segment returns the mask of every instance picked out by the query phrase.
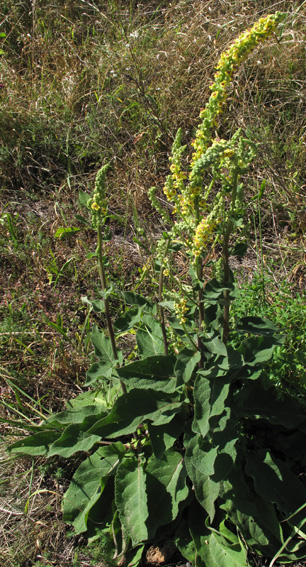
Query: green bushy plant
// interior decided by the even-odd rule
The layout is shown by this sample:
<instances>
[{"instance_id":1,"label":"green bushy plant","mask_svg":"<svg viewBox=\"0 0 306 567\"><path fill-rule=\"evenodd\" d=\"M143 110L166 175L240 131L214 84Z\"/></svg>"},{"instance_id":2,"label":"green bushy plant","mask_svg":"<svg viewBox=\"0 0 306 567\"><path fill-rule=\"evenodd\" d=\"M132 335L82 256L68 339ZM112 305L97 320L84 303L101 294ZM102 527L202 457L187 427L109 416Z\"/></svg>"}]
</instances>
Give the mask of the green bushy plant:
<instances>
[{"instance_id":1,"label":"green bushy plant","mask_svg":"<svg viewBox=\"0 0 306 567\"><path fill-rule=\"evenodd\" d=\"M277 290L273 281L267 276L255 273L251 283L238 288L237 295L232 312L236 321L243 315L259 315L269 319L284 330L284 343L275 349L273 358L267 366L266 373L269 379L275 383L281 395L289 394L298 398L305 403L306 383L306 338L305 334L306 322L305 295L301 294L293 295L289 285L282 282ZM269 297L265 298L262 293L263 287L269 290Z\"/></svg>"},{"instance_id":2,"label":"green bushy plant","mask_svg":"<svg viewBox=\"0 0 306 567\"><path fill-rule=\"evenodd\" d=\"M114 289L107 283L104 240L109 238L107 227L106 165L98 172L93 196L85 199L98 235L97 257L102 288L102 302L92 302L92 310L104 311L108 333L94 325L91 336L97 359L87 373L87 385L92 388L69 402L65 411L49 416L41 425L28 424L31 435L14 443L9 450L14 453L69 458L80 451L86 455L73 477L63 501L64 518L78 534L85 532L92 539L106 539L114 560L138 566L146 545L166 538L174 542L184 557L197 566L242 567L248 565L247 553L249 549L272 559L290 562L306 556L304 529L306 494L303 472L306 462L300 450L306 438L306 420L300 406L292 400L279 401L275 388L266 386L262 378L263 368L282 341L274 324L257 315L242 316L236 324L236 344L230 340L230 307L235 291L234 278L229 266L229 255L242 255L247 247L242 240L244 211L243 176L255 154L256 145L239 130L229 139L220 139L215 133L233 74L254 48L276 30L283 16L279 13L263 18L243 34L221 55L208 103L203 111L189 159L182 141L182 131L178 132L173 145L170 170L164 189L169 208L163 210L153 188L150 194L152 203L161 214L166 228L155 253L155 268L158 279L157 301L132 292L123 292L127 310L113 323L109 303ZM118 346L119 338L128 334L136 338L131 356L125 356ZM182 281L176 262L178 252L189 265L188 281ZM214 272L211 279L204 278L206 266ZM214 261L216 249L222 250L220 260Z\"/></svg>"}]
</instances>

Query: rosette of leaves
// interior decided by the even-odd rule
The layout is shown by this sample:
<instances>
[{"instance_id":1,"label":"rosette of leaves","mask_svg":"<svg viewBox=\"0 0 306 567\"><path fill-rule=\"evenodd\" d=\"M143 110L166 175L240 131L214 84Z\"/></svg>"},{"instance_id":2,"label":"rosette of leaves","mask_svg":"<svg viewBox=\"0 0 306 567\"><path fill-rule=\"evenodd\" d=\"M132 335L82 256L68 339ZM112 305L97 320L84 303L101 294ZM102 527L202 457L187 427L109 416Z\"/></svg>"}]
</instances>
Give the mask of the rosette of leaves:
<instances>
[{"instance_id":1,"label":"rosette of leaves","mask_svg":"<svg viewBox=\"0 0 306 567\"><path fill-rule=\"evenodd\" d=\"M10 452L51 457L58 455L67 459L83 451L85 458L74 474L63 501L64 519L73 525L76 533L86 532L92 539L108 533L115 557L125 554L132 564L138 564L145 545L166 537L173 540L184 556L196 565L247 566L247 549L283 561L295 561L306 555L304 533L306 490L303 476L306 462L301 446L306 442L306 418L296 402L279 401L274 389L265 387L261 377L262 369L281 340L272 323L256 317L244 318L240 323L241 342L238 349L223 343L221 320L224 285L213 279L204 288L206 311L206 330L202 337L205 354L203 367L198 366L200 355L192 339L197 332L192 314L187 316L188 339L174 311L169 317L177 332L182 334L184 346L179 353L164 354L162 327L157 318L157 307L142 296L126 293L127 312L118 322L117 329L135 329L139 359L121 366L113 357L110 340L94 326L92 337L97 359L88 372L88 381L96 384L96 390L85 393L67 404L67 409L50 417L28 437L11 445ZM117 396L109 405L99 393L99 380L108 381ZM119 379L126 385L127 393L121 394ZM228 292L233 293L235 287L231 282Z\"/></svg>"}]
</instances>

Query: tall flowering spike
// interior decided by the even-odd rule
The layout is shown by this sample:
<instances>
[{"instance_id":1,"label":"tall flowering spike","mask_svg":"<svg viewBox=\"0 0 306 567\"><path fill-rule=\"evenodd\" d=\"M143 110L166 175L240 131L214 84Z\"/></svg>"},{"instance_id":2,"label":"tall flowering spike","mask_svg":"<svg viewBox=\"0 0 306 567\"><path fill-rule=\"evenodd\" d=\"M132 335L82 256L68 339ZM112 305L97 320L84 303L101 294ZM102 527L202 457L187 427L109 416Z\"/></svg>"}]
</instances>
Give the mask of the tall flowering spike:
<instances>
[{"instance_id":1,"label":"tall flowering spike","mask_svg":"<svg viewBox=\"0 0 306 567\"><path fill-rule=\"evenodd\" d=\"M178 191L182 192L184 188L184 179L186 178L186 174L181 171L181 166L182 156L187 146L181 146L182 132L181 127L177 132L172 148L172 152L169 160L171 163L170 167L171 173L167 178L163 191L167 198L168 202L173 202L177 204L178 196Z\"/></svg>"},{"instance_id":2,"label":"tall flowering spike","mask_svg":"<svg viewBox=\"0 0 306 567\"><path fill-rule=\"evenodd\" d=\"M93 226L96 227L105 217L107 213L107 204L105 183L106 179L106 175L109 168L109 164L106 164L97 172L95 182L95 186L92 199L91 198L88 204L92 214L92 218Z\"/></svg>"},{"instance_id":3,"label":"tall flowering spike","mask_svg":"<svg viewBox=\"0 0 306 567\"><path fill-rule=\"evenodd\" d=\"M233 75L237 70L240 64L243 62L259 43L263 42L276 28L278 24L283 18L283 13L277 12L273 15L269 15L261 19L249 30L244 31L221 56L217 66L217 72L214 77L214 82L210 87L212 93L206 106L200 114L202 121L196 133L196 138L193 145L195 151L192 157L192 165L200 157L205 150L210 140L210 133L212 128L216 123L216 118L222 111L227 95L226 91L232 79Z\"/></svg>"},{"instance_id":4,"label":"tall flowering spike","mask_svg":"<svg viewBox=\"0 0 306 567\"><path fill-rule=\"evenodd\" d=\"M210 217L204 217L199 223L196 228L195 234L193 240L192 252L195 259L199 257L204 249L211 239L215 226L215 222Z\"/></svg>"}]
</instances>

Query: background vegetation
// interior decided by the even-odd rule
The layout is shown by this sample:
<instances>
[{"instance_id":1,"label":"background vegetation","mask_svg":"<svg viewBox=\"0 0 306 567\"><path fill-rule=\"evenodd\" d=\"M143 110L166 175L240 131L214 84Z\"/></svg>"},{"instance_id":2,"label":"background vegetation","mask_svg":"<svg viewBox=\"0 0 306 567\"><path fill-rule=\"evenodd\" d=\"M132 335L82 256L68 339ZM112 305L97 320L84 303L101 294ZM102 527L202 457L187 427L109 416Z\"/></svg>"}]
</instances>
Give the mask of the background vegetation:
<instances>
[{"instance_id":1,"label":"background vegetation","mask_svg":"<svg viewBox=\"0 0 306 567\"><path fill-rule=\"evenodd\" d=\"M306 3L299 1L244 0L176 1L63 0L28 2L3 0L0 9L1 50L0 69L1 188L0 201L1 290L0 327L2 445L14 431L7 422L18 411L22 419L42 415L45 409L60 410L65 400L80 392L93 354L87 333L93 321L101 323L80 297L94 298L100 289L96 269L89 259L96 247L95 234L86 224L86 215L77 202L79 191L91 192L96 172L106 160L112 163L109 179L110 210L117 216L112 220L113 237L108 247L117 288L134 290L148 257L148 245L160 233L159 218L149 204L148 189L153 185L161 188L168 171L168 156L177 128L182 126L186 142L193 138L198 116L209 95L209 86L219 55L238 34L263 15L278 10L289 12L280 43L273 39L248 59L235 78L224 122L225 136L240 126L260 143L258 154L245 182L248 187L250 251L245 259L234 266L241 286L234 316L263 313L283 328L287 336L266 373L282 391L304 399L306 378L305 367L306 317L305 313L306 145L306 58L305 53ZM61 521L60 500L72 472L56 459L53 464L7 461L3 455L0 484L1 545L0 552L1 565L10 567L40 565L97 565L104 560L98 550L82 547L86 542L65 538L67 529ZM150 291L150 283L144 278L138 289ZM261 198L256 198L263 181L267 184Z\"/></svg>"}]
</instances>

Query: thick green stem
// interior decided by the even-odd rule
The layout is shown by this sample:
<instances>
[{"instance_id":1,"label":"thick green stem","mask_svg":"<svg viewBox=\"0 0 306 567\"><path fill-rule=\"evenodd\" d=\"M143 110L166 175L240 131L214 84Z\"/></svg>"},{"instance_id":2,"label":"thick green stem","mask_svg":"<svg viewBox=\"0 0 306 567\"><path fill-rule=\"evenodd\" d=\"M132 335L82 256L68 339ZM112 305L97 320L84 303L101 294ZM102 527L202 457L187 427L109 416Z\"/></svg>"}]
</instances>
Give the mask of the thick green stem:
<instances>
[{"instance_id":1,"label":"thick green stem","mask_svg":"<svg viewBox=\"0 0 306 567\"><path fill-rule=\"evenodd\" d=\"M226 346L229 338L229 325L230 303L229 291L227 288L224 292L224 301L223 324L223 341ZM223 259L224 281L225 286L229 284L230 276L229 278L230 273L229 264L229 257L228 246L229 242L230 230L228 230L224 237L223 246Z\"/></svg>"},{"instance_id":2,"label":"thick green stem","mask_svg":"<svg viewBox=\"0 0 306 567\"><path fill-rule=\"evenodd\" d=\"M234 173L233 184L232 196L232 200L230 209L229 213L229 217L223 241L223 250L222 254L223 262L224 282L224 286L228 286L230 282L229 252L229 241L230 237L233 227L232 217L234 213L235 209L235 205L237 194L239 175L237 168ZM223 324L223 341L226 346L229 338L229 326L230 304L230 294L228 288L224 292L224 301Z\"/></svg>"},{"instance_id":3,"label":"thick green stem","mask_svg":"<svg viewBox=\"0 0 306 567\"><path fill-rule=\"evenodd\" d=\"M200 286L198 293L198 307L199 311L198 322L198 349L201 354L201 358L199 362L199 367L203 369L204 363L204 356L203 345L201 337L201 333L203 330L204 315L205 313L203 299L203 290ZM202 263L202 259L198 257L197 262L197 274L199 285L201 284L203 275Z\"/></svg>"},{"instance_id":4,"label":"thick green stem","mask_svg":"<svg viewBox=\"0 0 306 567\"><path fill-rule=\"evenodd\" d=\"M98 223L97 231L98 237L98 251L97 249L98 257L98 265L100 278L101 282L102 290L106 292L107 288L106 276L104 266L103 257L102 234L102 230L101 223ZM116 361L118 358L117 348L116 346L115 337L109 306L109 301L107 297L104 298L105 313L108 330L112 348L113 354ZM124 394L127 392L125 385L122 381L120 381L121 387Z\"/></svg>"},{"instance_id":5,"label":"thick green stem","mask_svg":"<svg viewBox=\"0 0 306 567\"><path fill-rule=\"evenodd\" d=\"M160 304L161 303L163 299L162 295L163 287L163 267L161 264L161 267L159 279L159 298L158 296L159 301L159 314L162 331L164 347L165 355L168 355L168 346L166 330L165 321L164 310L162 306Z\"/></svg>"},{"instance_id":6,"label":"thick green stem","mask_svg":"<svg viewBox=\"0 0 306 567\"><path fill-rule=\"evenodd\" d=\"M201 358L198 365L202 369L204 365L204 355L203 344L201 338L201 333L203 329L204 316L205 312L203 300L203 291L202 287L199 287L198 296L198 336L197 343L198 349L201 354ZM196 269L199 286L201 286L202 279L203 275L202 260L201 255L196 261ZM195 202L195 212L197 226L200 221L200 216L199 197L196 197Z\"/></svg>"}]
</instances>

